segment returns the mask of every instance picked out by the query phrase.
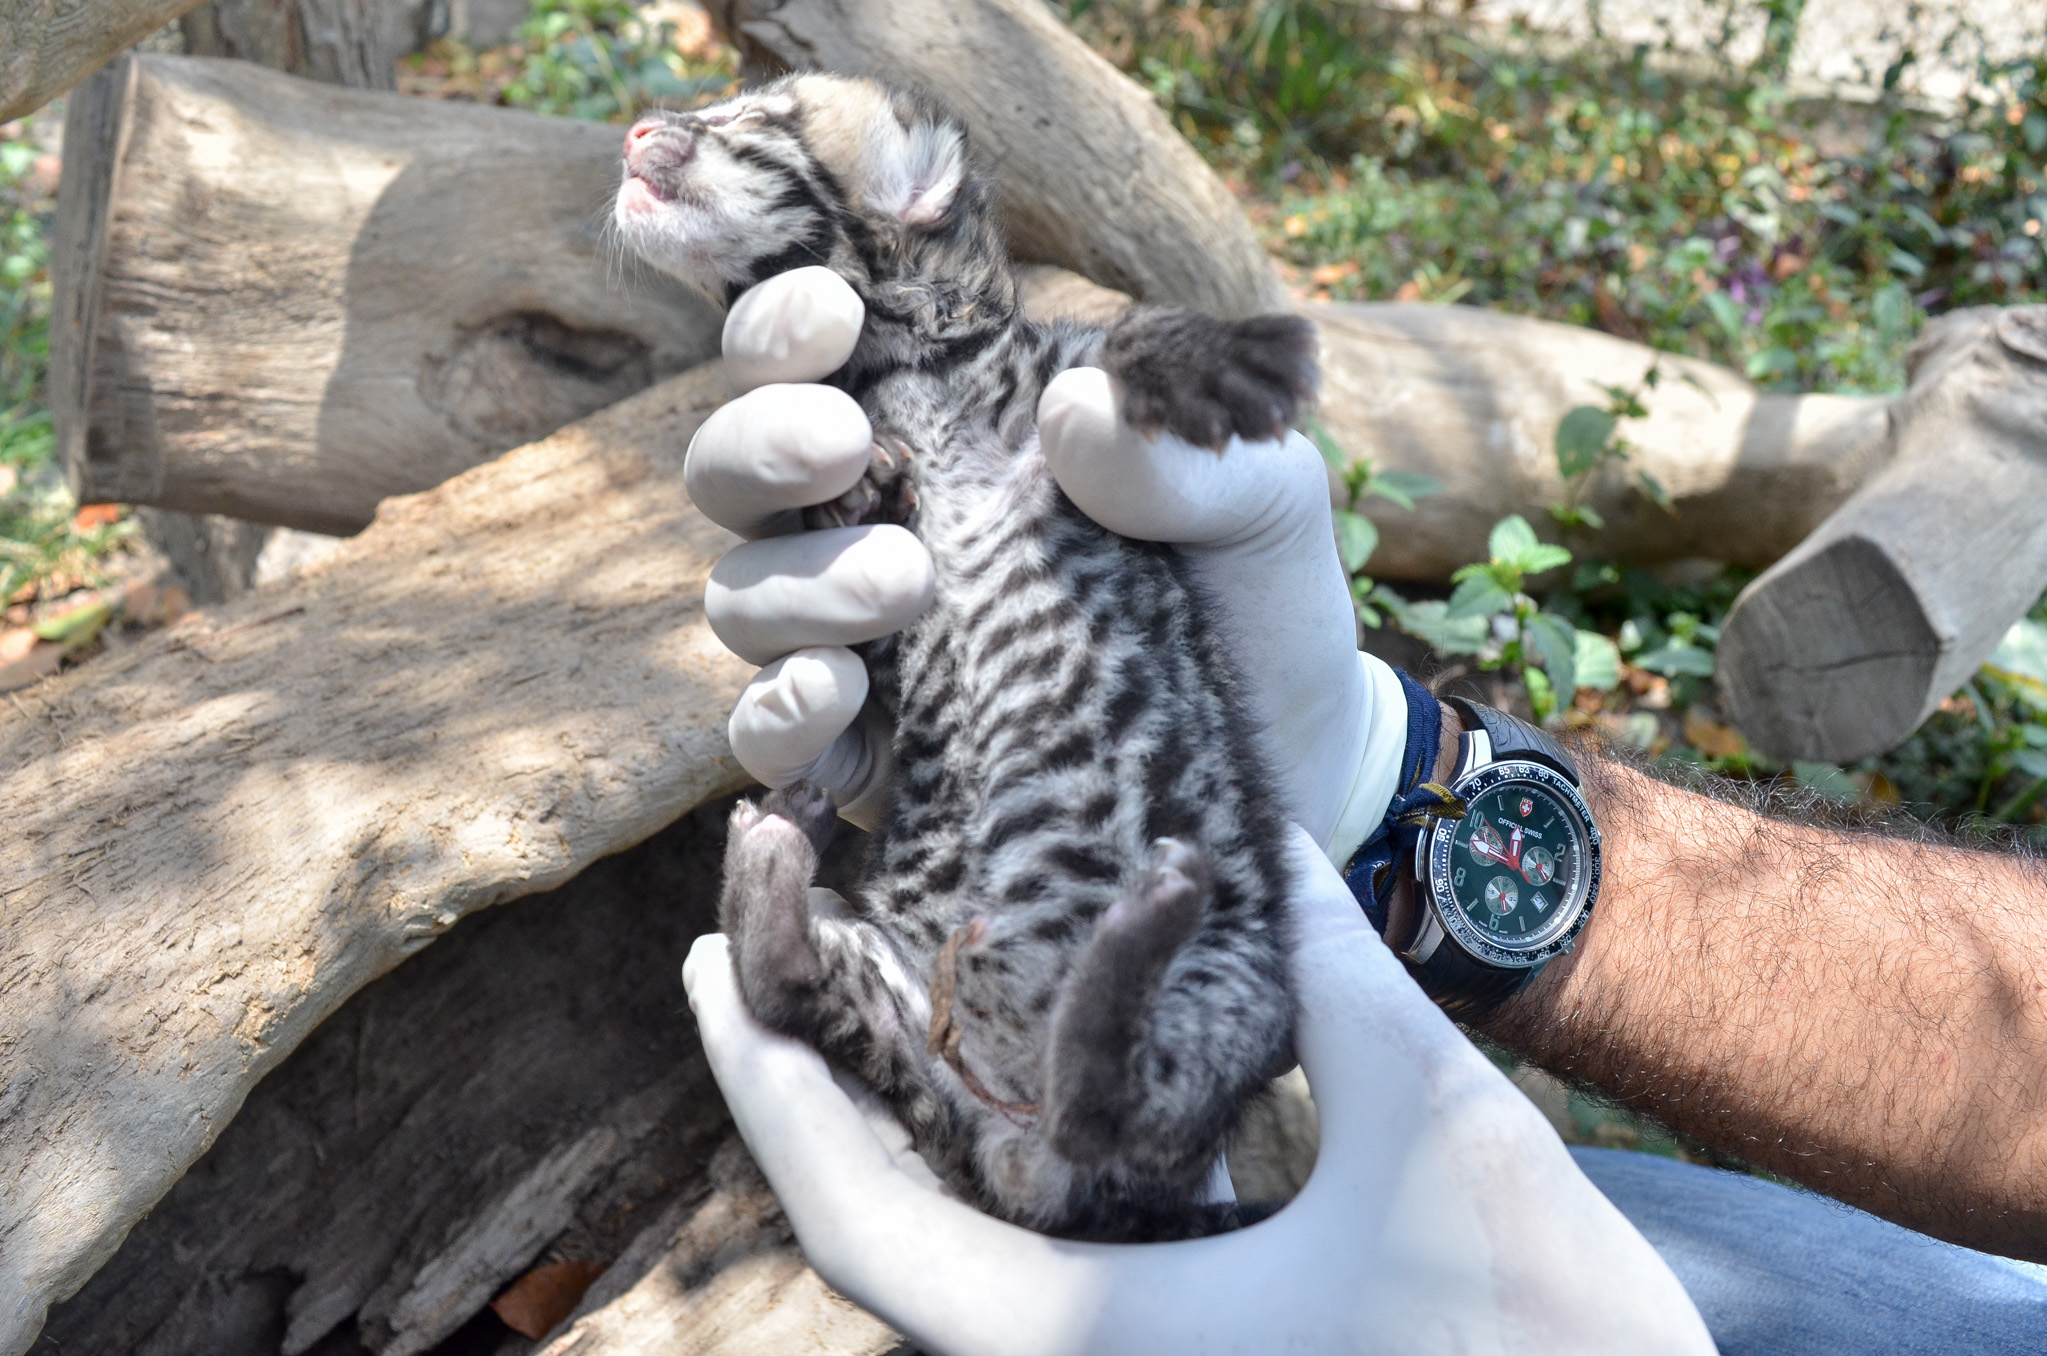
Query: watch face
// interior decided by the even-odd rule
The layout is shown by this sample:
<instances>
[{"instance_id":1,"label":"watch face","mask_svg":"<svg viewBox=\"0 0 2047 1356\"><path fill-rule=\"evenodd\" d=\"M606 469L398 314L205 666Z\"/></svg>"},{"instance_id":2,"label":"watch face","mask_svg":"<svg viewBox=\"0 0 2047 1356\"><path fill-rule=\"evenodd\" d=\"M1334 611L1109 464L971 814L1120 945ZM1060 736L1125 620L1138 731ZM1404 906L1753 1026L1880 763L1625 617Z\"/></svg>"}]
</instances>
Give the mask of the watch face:
<instances>
[{"instance_id":1,"label":"watch face","mask_svg":"<svg viewBox=\"0 0 2047 1356\"><path fill-rule=\"evenodd\" d=\"M1445 927L1484 959L1498 963L1525 964L1548 958L1572 932L1597 887L1597 848L1582 801L1567 781L1538 767L1509 763L1483 769L1457 790L1467 798L1468 812L1462 820L1445 822L1432 837L1430 879Z\"/></svg>"}]
</instances>

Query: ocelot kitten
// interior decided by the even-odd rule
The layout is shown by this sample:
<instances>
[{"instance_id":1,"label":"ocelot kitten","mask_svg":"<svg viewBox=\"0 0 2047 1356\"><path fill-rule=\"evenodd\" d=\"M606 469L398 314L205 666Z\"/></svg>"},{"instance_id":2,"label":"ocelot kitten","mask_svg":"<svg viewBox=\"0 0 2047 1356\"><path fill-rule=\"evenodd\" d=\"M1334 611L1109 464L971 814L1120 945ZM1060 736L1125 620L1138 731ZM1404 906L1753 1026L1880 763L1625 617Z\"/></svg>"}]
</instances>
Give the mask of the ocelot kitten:
<instances>
[{"instance_id":1,"label":"ocelot kitten","mask_svg":"<svg viewBox=\"0 0 2047 1356\"><path fill-rule=\"evenodd\" d=\"M895 720L892 797L854 901L806 902L818 849L835 824L834 805L815 787L790 788L733 814L721 916L746 1002L764 1025L806 1039L882 1093L938 1173L963 1197L1005 1218L1067 1236L1130 1239L1184 1235L1216 1227L1215 1213L1196 1208L1218 1153L1261 1083L1290 1062L1291 1024L1283 917L1282 825L1231 668L1173 551L1115 536L1075 510L1055 485L1038 450L1035 407L1048 380L1073 365L1104 365L1124 386L1128 420L1208 446L1280 434L1316 383L1312 328L1294 316L1232 322L1171 308L1136 307L1107 331L1025 318L984 179L973 170L962 128L916 98L861 81L800 75L691 114L651 114L630 129L613 221L625 244L651 264L732 296L781 270L824 263L851 284L867 307L859 345L832 381L859 399L877 434L873 467L854 491L807 514L810 525L902 521L928 545L937 573L931 608L901 634L865 647L874 696Z\"/></svg>"}]
</instances>

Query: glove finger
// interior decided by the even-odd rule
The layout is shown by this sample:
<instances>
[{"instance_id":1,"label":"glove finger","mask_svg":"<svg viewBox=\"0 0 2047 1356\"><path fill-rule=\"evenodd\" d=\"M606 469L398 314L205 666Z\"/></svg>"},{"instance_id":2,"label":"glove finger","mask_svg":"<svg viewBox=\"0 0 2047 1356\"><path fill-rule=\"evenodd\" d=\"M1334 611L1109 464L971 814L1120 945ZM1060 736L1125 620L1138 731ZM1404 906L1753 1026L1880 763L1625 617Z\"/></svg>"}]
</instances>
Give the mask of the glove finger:
<instances>
[{"instance_id":1,"label":"glove finger","mask_svg":"<svg viewBox=\"0 0 2047 1356\"><path fill-rule=\"evenodd\" d=\"M722 642L738 656L761 665L795 649L815 645L852 645L890 634L916 618L931 601L935 575L929 553L913 533L891 524L812 531L739 545L722 557L711 571L705 594L706 617Z\"/></svg>"},{"instance_id":2,"label":"glove finger","mask_svg":"<svg viewBox=\"0 0 2047 1356\"><path fill-rule=\"evenodd\" d=\"M806 778L839 782L827 789L857 794L866 787L850 785L863 777L863 765L872 766L854 749L839 749L842 741L861 742L865 734L854 726L869 690L865 665L848 649L816 646L795 651L764 667L743 690L728 720L728 737L736 758L749 774L768 787L781 787Z\"/></svg>"},{"instance_id":3,"label":"glove finger","mask_svg":"<svg viewBox=\"0 0 2047 1356\"><path fill-rule=\"evenodd\" d=\"M1328 474L1313 446L1298 438L1256 444L1233 439L1222 453L1194 446L1167 433L1150 439L1123 422L1120 395L1106 372L1078 367L1059 374L1046 388L1038 407L1041 441L1047 464L1062 490L1087 516L1117 532L1141 540L1217 546L1233 544L1315 512L1328 530Z\"/></svg>"},{"instance_id":4,"label":"glove finger","mask_svg":"<svg viewBox=\"0 0 2047 1356\"><path fill-rule=\"evenodd\" d=\"M724 327L722 345L727 378L736 394L774 383L818 382L842 366L850 356L864 323L864 306L849 284L826 267L810 266L775 275L746 292L733 304Z\"/></svg>"},{"instance_id":5,"label":"glove finger","mask_svg":"<svg viewBox=\"0 0 2047 1356\"><path fill-rule=\"evenodd\" d=\"M834 388L817 385L774 385L759 388L720 407L698 428L685 459L685 482L694 503L707 517L744 537L757 538L799 530L799 509L832 500L856 484L869 466L873 438L868 420L852 397Z\"/></svg>"}]
</instances>

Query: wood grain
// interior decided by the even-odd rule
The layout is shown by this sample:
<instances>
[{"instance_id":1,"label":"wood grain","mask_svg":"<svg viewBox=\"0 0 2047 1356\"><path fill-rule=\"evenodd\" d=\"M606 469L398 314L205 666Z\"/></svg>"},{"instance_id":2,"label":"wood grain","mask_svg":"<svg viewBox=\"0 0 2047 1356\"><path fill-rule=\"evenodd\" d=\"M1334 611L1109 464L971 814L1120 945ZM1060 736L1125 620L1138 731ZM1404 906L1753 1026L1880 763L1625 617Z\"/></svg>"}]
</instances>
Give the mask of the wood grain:
<instances>
[{"instance_id":1,"label":"wood grain","mask_svg":"<svg viewBox=\"0 0 2047 1356\"><path fill-rule=\"evenodd\" d=\"M127 501L337 534L360 529L383 497L421 490L716 355L722 311L683 284L621 267L603 233L617 172L617 129L484 106L416 100L295 79L245 62L141 55L108 66L70 102L57 240L52 408L66 470L82 502Z\"/></svg>"},{"instance_id":2,"label":"wood grain","mask_svg":"<svg viewBox=\"0 0 2047 1356\"><path fill-rule=\"evenodd\" d=\"M1853 762L1894 748L1971 676L2047 585L2047 306L1966 309L1931 320L1909 357L1910 388L1894 407L1895 458L1737 599L1722 631L1717 672L1731 716L1757 746L1777 758Z\"/></svg>"},{"instance_id":3,"label":"wood grain","mask_svg":"<svg viewBox=\"0 0 2047 1356\"><path fill-rule=\"evenodd\" d=\"M553 886L745 780L724 742L725 715L750 670L721 648L702 620L701 595L710 564L731 539L694 512L681 483L680 460L694 427L726 396L721 370L711 364L420 495L386 503L372 527L283 587L257 592L0 706L0 995L0 1181L0 1353L25 1350L49 1302L74 1292L230 1120L253 1084L356 990L480 908Z\"/></svg>"}]
</instances>

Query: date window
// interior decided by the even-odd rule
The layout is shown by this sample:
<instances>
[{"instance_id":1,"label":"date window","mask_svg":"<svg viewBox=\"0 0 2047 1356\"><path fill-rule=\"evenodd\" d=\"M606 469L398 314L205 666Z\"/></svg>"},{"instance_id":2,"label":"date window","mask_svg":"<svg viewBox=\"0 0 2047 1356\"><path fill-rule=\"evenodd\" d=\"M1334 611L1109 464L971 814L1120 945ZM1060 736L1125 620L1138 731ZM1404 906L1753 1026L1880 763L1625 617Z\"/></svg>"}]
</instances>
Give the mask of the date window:
<instances>
[{"instance_id":1,"label":"date window","mask_svg":"<svg viewBox=\"0 0 2047 1356\"><path fill-rule=\"evenodd\" d=\"M1519 814L1525 818L1531 814L1533 808L1533 803L1530 798L1524 797L1519 800Z\"/></svg>"}]
</instances>

